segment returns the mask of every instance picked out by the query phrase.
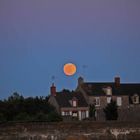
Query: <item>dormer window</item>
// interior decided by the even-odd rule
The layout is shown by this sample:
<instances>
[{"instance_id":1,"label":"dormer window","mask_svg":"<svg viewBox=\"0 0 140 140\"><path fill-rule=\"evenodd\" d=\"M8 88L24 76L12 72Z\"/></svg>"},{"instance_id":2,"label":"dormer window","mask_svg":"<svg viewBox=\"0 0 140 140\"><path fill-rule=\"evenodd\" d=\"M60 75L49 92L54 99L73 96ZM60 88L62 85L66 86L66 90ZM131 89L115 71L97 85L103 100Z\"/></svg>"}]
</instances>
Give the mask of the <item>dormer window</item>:
<instances>
[{"instance_id":1,"label":"dormer window","mask_svg":"<svg viewBox=\"0 0 140 140\"><path fill-rule=\"evenodd\" d=\"M72 100L72 105L73 107L77 107L78 103L78 101L76 97L75 96Z\"/></svg>"},{"instance_id":2,"label":"dormer window","mask_svg":"<svg viewBox=\"0 0 140 140\"><path fill-rule=\"evenodd\" d=\"M133 104L139 104L139 96L136 94L135 94L132 96L132 100Z\"/></svg>"},{"instance_id":3,"label":"dormer window","mask_svg":"<svg viewBox=\"0 0 140 140\"><path fill-rule=\"evenodd\" d=\"M77 106L77 102L75 101L73 101L73 107L76 107Z\"/></svg>"},{"instance_id":4,"label":"dormer window","mask_svg":"<svg viewBox=\"0 0 140 140\"><path fill-rule=\"evenodd\" d=\"M112 88L111 87L107 87L106 90L106 94L107 96L111 96L112 94Z\"/></svg>"},{"instance_id":5,"label":"dormer window","mask_svg":"<svg viewBox=\"0 0 140 140\"><path fill-rule=\"evenodd\" d=\"M108 87L103 88L103 90L106 94L107 96L111 96L112 94L112 89L109 85Z\"/></svg>"}]
</instances>

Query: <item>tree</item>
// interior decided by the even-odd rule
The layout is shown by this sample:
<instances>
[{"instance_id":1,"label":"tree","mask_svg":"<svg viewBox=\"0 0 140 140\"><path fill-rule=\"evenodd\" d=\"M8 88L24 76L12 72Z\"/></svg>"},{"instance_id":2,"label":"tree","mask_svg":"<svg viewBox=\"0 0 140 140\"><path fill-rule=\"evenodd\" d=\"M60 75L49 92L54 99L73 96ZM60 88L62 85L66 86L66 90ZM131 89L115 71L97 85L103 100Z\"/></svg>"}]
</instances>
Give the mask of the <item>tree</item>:
<instances>
[{"instance_id":1,"label":"tree","mask_svg":"<svg viewBox=\"0 0 140 140\"><path fill-rule=\"evenodd\" d=\"M25 98L21 95L16 92L14 92L9 98L2 101L0 99L0 122L9 121L24 121L22 122L31 121L58 121L62 120L60 116L55 112L55 108L49 104L48 99L48 97L42 97L44 96L37 97L39 96L33 97L31 97Z\"/></svg>"},{"instance_id":2,"label":"tree","mask_svg":"<svg viewBox=\"0 0 140 140\"><path fill-rule=\"evenodd\" d=\"M108 104L107 105L104 109L104 113L105 113L106 120L117 120L118 116L118 107L116 103L116 101L110 100L112 101Z\"/></svg>"},{"instance_id":3,"label":"tree","mask_svg":"<svg viewBox=\"0 0 140 140\"><path fill-rule=\"evenodd\" d=\"M0 122L2 122L6 121L6 117L5 119L4 114L0 113Z\"/></svg>"},{"instance_id":4,"label":"tree","mask_svg":"<svg viewBox=\"0 0 140 140\"><path fill-rule=\"evenodd\" d=\"M62 121L62 117L55 111L53 111L49 113L47 117L47 121L50 122L57 122Z\"/></svg>"},{"instance_id":5,"label":"tree","mask_svg":"<svg viewBox=\"0 0 140 140\"><path fill-rule=\"evenodd\" d=\"M95 105L90 105L89 110L89 114L90 118L94 118L95 121L96 119L96 115L95 117L96 110Z\"/></svg>"},{"instance_id":6,"label":"tree","mask_svg":"<svg viewBox=\"0 0 140 140\"><path fill-rule=\"evenodd\" d=\"M18 115L14 117L14 120L17 121L32 121L32 119L26 112L22 112L18 114L16 114Z\"/></svg>"}]
</instances>

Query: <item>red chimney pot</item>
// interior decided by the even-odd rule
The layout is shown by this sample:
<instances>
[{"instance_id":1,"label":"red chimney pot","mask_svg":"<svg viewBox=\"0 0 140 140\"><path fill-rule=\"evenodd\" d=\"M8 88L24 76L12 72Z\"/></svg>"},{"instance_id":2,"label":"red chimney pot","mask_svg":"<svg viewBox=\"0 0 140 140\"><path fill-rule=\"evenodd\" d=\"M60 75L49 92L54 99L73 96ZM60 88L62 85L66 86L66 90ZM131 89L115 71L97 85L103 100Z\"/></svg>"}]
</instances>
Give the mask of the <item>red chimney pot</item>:
<instances>
[{"instance_id":1,"label":"red chimney pot","mask_svg":"<svg viewBox=\"0 0 140 140\"><path fill-rule=\"evenodd\" d=\"M115 81L114 79L115 85L116 87L120 87L120 77L115 77Z\"/></svg>"},{"instance_id":2,"label":"red chimney pot","mask_svg":"<svg viewBox=\"0 0 140 140\"><path fill-rule=\"evenodd\" d=\"M54 84L54 82L50 88L50 91L52 96L56 96L56 88Z\"/></svg>"}]
</instances>

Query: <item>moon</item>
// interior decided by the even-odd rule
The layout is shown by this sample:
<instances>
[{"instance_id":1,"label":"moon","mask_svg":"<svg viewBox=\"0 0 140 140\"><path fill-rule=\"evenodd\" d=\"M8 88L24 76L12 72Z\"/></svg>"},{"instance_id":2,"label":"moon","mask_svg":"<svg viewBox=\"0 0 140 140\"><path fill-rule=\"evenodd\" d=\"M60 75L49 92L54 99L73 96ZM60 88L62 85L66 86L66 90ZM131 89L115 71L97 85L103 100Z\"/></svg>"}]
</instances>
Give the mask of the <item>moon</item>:
<instances>
[{"instance_id":1,"label":"moon","mask_svg":"<svg viewBox=\"0 0 140 140\"><path fill-rule=\"evenodd\" d=\"M74 75L76 73L76 69L77 69L75 64L71 63L66 63L63 68L63 70L65 74L65 75L70 76Z\"/></svg>"}]
</instances>

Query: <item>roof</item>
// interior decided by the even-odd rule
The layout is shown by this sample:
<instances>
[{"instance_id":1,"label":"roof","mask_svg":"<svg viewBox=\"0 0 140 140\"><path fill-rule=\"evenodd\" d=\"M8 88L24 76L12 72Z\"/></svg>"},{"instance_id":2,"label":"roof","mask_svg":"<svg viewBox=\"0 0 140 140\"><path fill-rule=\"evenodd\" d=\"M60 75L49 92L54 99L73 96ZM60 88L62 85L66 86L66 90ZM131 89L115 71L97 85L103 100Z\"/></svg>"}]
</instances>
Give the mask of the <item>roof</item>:
<instances>
[{"instance_id":1,"label":"roof","mask_svg":"<svg viewBox=\"0 0 140 140\"><path fill-rule=\"evenodd\" d=\"M114 82L109 82L97 83L91 82L93 83L87 82L87 83L83 83L81 86L84 91L90 96L101 96L106 95L103 89L103 88L110 87L112 88L112 94L115 95L130 95L130 96L136 93L139 95L140 95L140 84L130 83L123 83L119 85L121 86L117 87Z\"/></svg>"},{"instance_id":2,"label":"roof","mask_svg":"<svg viewBox=\"0 0 140 140\"><path fill-rule=\"evenodd\" d=\"M88 105L85 100L85 99L82 94L83 93L77 92L72 91L74 92L72 92L64 91L62 92L57 92L56 96L54 96L56 100L60 107L72 107L72 106L70 102L71 101L73 100L71 99L77 99L78 103L78 107L88 107Z\"/></svg>"}]
</instances>

